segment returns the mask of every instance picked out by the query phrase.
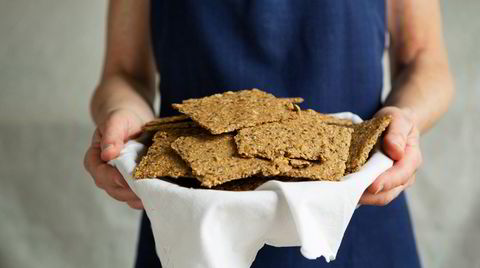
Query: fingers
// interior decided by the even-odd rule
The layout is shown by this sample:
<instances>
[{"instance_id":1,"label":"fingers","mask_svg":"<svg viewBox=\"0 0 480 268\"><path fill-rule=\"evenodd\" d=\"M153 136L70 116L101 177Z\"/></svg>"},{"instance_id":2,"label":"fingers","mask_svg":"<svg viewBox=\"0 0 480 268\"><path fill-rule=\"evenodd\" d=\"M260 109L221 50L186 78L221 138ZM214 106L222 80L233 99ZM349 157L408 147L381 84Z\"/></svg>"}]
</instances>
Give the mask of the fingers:
<instances>
[{"instance_id":1,"label":"fingers","mask_svg":"<svg viewBox=\"0 0 480 268\"><path fill-rule=\"evenodd\" d=\"M384 206L388 204L398 196L406 187L407 186L401 185L389 191L384 192L377 194L371 194L367 192L362 195L359 202L360 204L367 205Z\"/></svg>"},{"instance_id":2,"label":"fingers","mask_svg":"<svg viewBox=\"0 0 480 268\"><path fill-rule=\"evenodd\" d=\"M118 156L123 146L125 140L128 136L128 121L121 117L113 115L108 118L99 128L101 135L101 159L104 161L108 161L113 159Z\"/></svg>"},{"instance_id":3,"label":"fingers","mask_svg":"<svg viewBox=\"0 0 480 268\"><path fill-rule=\"evenodd\" d=\"M387 191L384 191L377 194L373 194L366 191L364 193L360 199L359 203L365 205L371 205L382 206L387 205L397 197L403 191L415 183L416 177L414 173L403 185L400 185L394 188Z\"/></svg>"},{"instance_id":4,"label":"fingers","mask_svg":"<svg viewBox=\"0 0 480 268\"><path fill-rule=\"evenodd\" d=\"M388 191L400 185L405 184L408 179L415 173L422 163L422 158L421 153L418 142L419 136L418 132L415 128L408 138L405 150L404 156L398 161L389 169L383 173L369 186L368 191L373 194L376 194L382 191Z\"/></svg>"},{"instance_id":5,"label":"fingers","mask_svg":"<svg viewBox=\"0 0 480 268\"><path fill-rule=\"evenodd\" d=\"M117 170L104 162L100 158L100 147L95 148L93 146L88 149L84 159L84 166L91 175L97 187L105 190L105 192L113 198L119 201L126 202L131 207L137 209L143 209L143 205L141 201L131 189Z\"/></svg>"},{"instance_id":6,"label":"fingers","mask_svg":"<svg viewBox=\"0 0 480 268\"><path fill-rule=\"evenodd\" d=\"M104 190L113 198L119 201L126 202L131 202L140 201L140 200L134 192L129 188L108 188Z\"/></svg>"},{"instance_id":7,"label":"fingers","mask_svg":"<svg viewBox=\"0 0 480 268\"><path fill-rule=\"evenodd\" d=\"M100 148L90 147L85 155L84 161L84 165L86 169L90 174L94 180L96 185L100 188L104 189L109 188L116 188L120 187L124 188L128 186L122 176L118 171L118 170L104 162L100 158Z\"/></svg>"},{"instance_id":8,"label":"fingers","mask_svg":"<svg viewBox=\"0 0 480 268\"><path fill-rule=\"evenodd\" d=\"M386 153L394 160L398 160L402 159L405 149L407 142L407 138L409 134L414 126L414 122L407 113L397 108L397 109L392 108L392 110L387 112L393 116L392 121L389 126L384 137L383 148Z\"/></svg>"},{"instance_id":9,"label":"fingers","mask_svg":"<svg viewBox=\"0 0 480 268\"><path fill-rule=\"evenodd\" d=\"M137 122L137 124L131 122L131 118L129 119L126 113L116 112L111 114L105 122L97 128L93 135L90 148L87 151L84 158L84 165L86 169L92 177L97 187L101 188L113 198L119 201L125 202L131 207L137 209L143 209L143 205L141 201L130 188L122 176L117 169L107 164L106 162L113 159L118 156L126 140L137 134L141 128L141 124Z\"/></svg>"},{"instance_id":10,"label":"fingers","mask_svg":"<svg viewBox=\"0 0 480 268\"><path fill-rule=\"evenodd\" d=\"M404 183L405 189L408 188L414 184L416 180L416 175L414 174L407 182L405 185Z\"/></svg>"},{"instance_id":11,"label":"fingers","mask_svg":"<svg viewBox=\"0 0 480 268\"><path fill-rule=\"evenodd\" d=\"M140 200L135 200L137 201L133 201L127 202L128 206L134 209L140 209L138 210L144 209L143 204Z\"/></svg>"},{"instance_id":12,"label":"fingers","mask_svg":"<svg viewBox=\"0 0 480 268\"><path fill-rule=\"evenodd\" d=\"M396 162L393 166L379 176L372 184L368 189L370 193L374 194L378 193L382 191L388 191L400 185L405 184L408 179L414 174L421 163L421 159L420 152L418 149L407 146L405 156L401 160Z\"/></svg>"}]
</instances>

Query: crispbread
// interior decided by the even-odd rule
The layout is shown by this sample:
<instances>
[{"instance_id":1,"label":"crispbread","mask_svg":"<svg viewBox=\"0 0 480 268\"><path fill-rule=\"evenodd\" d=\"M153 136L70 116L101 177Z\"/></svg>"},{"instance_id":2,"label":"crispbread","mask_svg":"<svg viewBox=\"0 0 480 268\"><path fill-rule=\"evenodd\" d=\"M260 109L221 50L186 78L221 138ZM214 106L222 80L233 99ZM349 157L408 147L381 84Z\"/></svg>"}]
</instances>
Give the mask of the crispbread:
<instances>
[{"instance_id":1,"label":"crispbread","mask_svg":"<svg viewBox=\"0 0 480 268\"><path fill-rule=\"evenodd\" d=\"M324 124L323 121L319 121L319 115L302 111L301 117L289 120L264 124L259 126L241 129L235 137L238 152L243 156L248 157L260 157L272 160L282 157L309 160L320 160L324 161L334 159L346 161L348 157L348 149L350 144L352 129L340 126Z\"/></svg>"},{"instance_id":2,"label":"crispbread","mask_svg":"<svg viewBox=\"0 0 480 268\"><path fill-rule=\"evenodd\" d=\"M287 103L291 103L293 104L297 103L301 103L305 100L303 98L299 97L294 97L292 98L277 98L277 100Z\"/></svg>"},{"instance_id":3,"label":"crispbread","mask_svg":"<svg viewBox=\"0 0 480 268\"><path fill-rule=\"evenodd\" d=\"M311 166L313 164L312 161L303 160L299 159L289 159L289 165L293 168L305 168Z\"/></svg>"},{"instance_id":4,"label":"crispbread","mask_svg":"<svg viewBox=\"0 0 480 268\"><path fill-rule=\"evenodd\" d=\"M370 152L383 132L388 126L393 118L389 115L385 116L377 117L363 122L359 124L355 124L349 127L354 129L352 136L352 141L350 146L349 155L346 166L346 173L352 173L357 171L361 168L368 158Z\"/></svg>"},{"instance_id":5,"label":"crispbread","mask_svg":"<svg viewBox=\"0 0 480 268\"><path fill-rule=\"evenodd\" d=\"M146 132L149 131L156 131L170 129L189 128L198 128L199 126L196 122L190 121L182 121L180 122L173 122L149 125L144 125L142 129L142 130Z\"/></svg>"},{"instance_id":6,"label":"crispbread","mask_svg":"<svg viewBox=\"0 0 480 268\"><path fill-rule=\"evenodd\" d=\"M324 161L313 161L292 159L281 157L270 162L270 165L262 168L262 175L267 177L278 176L285 178L290 178L293 180L318 180L337 181L344 175L346 164L345 166L346 161L336 159Z\"/></svg>"},{"instance_id":7,"label":"crispbread","mask_svg":"<svg viewBox=\"0 0 480 268\"><path fill-rule=\"evenodd\" d=\"M172 104L174 108L187 115L202 126L207 129L213 134L218 134L230 132L246 127L258 125L263 123L279 121L294 118L299 114L292 110L292 101L299 103L304 100L300 98L295 98L279 99L272 95L257 89L243 90L235 92L227 92L198 99L189 99L184 101L180 104Z\"/></svg>"},{"instance_id":8,"label":"crispbread","mask_svg":"<svg viewBox=\"0 0 480 268\"><path fill-rule=\"evenodd\" d=\"M155 136L154 134L153 143L149 148L146 155L142 159L134 171L134 178L138 179L143 178L151 178L167 176L175 178L182 177L193 177L190 167L180 158L170 146L173 141L179 137L184 136L188 136L200 133L205 133L205 130L198 128L171 128L156 132Z\"/></svg>"},{"instance_id":9,"label":"crispbread","mask_svg":"<svg viewBox=\"0 0 480 268\"><path fill-rule=\"evenodd\" d=\"M172 106L184 114L156 119L144 125L144 131L156 132L151 147L134 171L134 178L149 178L158 177L185 187L240 191L253 190L270 179L287 181L324 180L338 181L344 174L357 171L365 163L374 144L390 122L390 117L376 118L357 125L350 120L343 119L309 110L301 110L297 104L304 100L300 98L279 98L257 89L227 92L199 99L190 99ZM238 131L236 135L228 132Z\"/></svg>"},{"instance_id":10,"label":"crispbread","mask_svg":"<svg viewBox=\"0 0 480 268\"><path fill-rule=\"evenodd\" d=\"M169 123L174 123L191 120L188 116L181 114L182 115L177 115L173 116L156 118L148 122L144 125L142 129L145 131L153 131L158 129L157 126Z\"/></svg>"},{"instance_id":11,"label":"crispbread","mask_svg":"<svg viewBox=\"0 0 480 268\"><path fill-rule=\"evenodd\" d=\"M200 180L202 185L209 188L232 180L244 178L260 173L264 167L269 165L267 160L252 158L249 159L240 157L236 150L233 134L211 135L201 134L187 137L181 137L174 141L171 146L192 169L194 175Z\"/></svg>"},{"instance_id":12,"label":"crispbread","mask_svg":"<svg viewBox=\"0 0 480 268\"><path fill-rule=\"evenodd\" d=\"M159 117L152 120L145 124L148 125L155 125L169 123L183 121L189 120L189 117L183 114L179 114L179 115L170 116L166 117Z\"/></svg>"},{"instance_id":13,"label":"crispbread","mask_svg":"<svg viewBox=\"0 0 480 268\"><path fill-rule=\"evenodd\" d=\"M319 180L338 181L344 174L346 166L346 161L333 159L335 160L327 160L322 162L314 161L311 165L304 168L293 168L285 172L280 173L281 176L285 176L295 178L303 178L313 180Z\"/></svg>"},{"instance_id":14,"label":"crispbread","mask_svg":"<svg viewBox=\"0 0 480 268\"><path fill-rule=\"evenodd\" d=\"M300 115L308 118L312 118L310 119L313 120L327 124L342 126L349 126L354 125L352 121L348 119L342 119L331 115L323 114L311 109L306 109L308 110L302 110Z\"/></svg>"}]
</instances>

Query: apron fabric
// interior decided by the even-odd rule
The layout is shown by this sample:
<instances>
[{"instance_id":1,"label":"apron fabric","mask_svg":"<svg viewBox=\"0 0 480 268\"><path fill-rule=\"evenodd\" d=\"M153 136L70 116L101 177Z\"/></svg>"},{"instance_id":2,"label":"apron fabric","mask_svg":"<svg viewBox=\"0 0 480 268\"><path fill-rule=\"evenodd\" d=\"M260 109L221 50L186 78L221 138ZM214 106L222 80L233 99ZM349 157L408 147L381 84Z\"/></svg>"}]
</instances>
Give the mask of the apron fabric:
<instances>
[{"instance_id":1,"label":"apron fabric","mask_svg":"<svg viewBox=\"0 0 480 268\"><path fill-rule=\"evenodd\" d=\"M260 88L280 97L303 97L306 101L299 106L305 109L309 108L325 113L350 111L368 120L381 106L381 95L383 79L382 62L385 40L385 2L380 0L240 0L152 0L151 5L151 21L153 49L157 67L160 74L161 116L177 114L170 106L185 99L205 96L229 90ZM335 261L328 264L323 259L309 260L301 255L298 247L278 248L266 245L259 251L252 267L420 267L405 195L403 194L386 207L363 206L356 210L347 229ZM150 223L144 213L142 220L136 267L161 267L155 249Z\"/></svg>"}]
</instances>

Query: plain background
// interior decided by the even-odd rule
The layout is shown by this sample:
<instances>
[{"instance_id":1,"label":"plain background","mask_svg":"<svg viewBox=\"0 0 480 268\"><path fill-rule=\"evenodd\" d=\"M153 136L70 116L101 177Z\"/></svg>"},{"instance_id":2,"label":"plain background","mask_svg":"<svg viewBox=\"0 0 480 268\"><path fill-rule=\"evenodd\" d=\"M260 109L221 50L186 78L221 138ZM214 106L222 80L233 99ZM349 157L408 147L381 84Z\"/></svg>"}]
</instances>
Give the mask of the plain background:
<instances>
[{"instance_id":1,"label":"plain background","mask_svg":"<svg viewBox=\"0 0 480 268\"><path fill-rule=\"evenodd\" d=\"M0 267L131 267L134 259L139 213L109 198L101 191L95 188L91 179L83 169L83 156L94 128L88 113L88 102L99 76L103 57L106 1L90 0L47 0L39 1L17 0L0 0ZM457 96L449 112L432 131L422 138L425 162L418 174L417 182L408 192L420 253L425 267L480 267L480 177L479 173L480 131L480 25L480 0L464 0L459 1L443 1L444 27L452 69L456 79Z\"/></svg>"}]
</instances>

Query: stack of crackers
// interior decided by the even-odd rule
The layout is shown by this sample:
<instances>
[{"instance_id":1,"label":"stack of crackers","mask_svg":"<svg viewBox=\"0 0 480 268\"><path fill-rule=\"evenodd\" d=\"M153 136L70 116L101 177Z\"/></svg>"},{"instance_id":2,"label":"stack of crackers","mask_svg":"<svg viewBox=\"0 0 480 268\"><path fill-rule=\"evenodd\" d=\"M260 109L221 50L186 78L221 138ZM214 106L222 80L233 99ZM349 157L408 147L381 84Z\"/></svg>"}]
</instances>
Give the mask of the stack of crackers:
<instances>
[{"instance_id":1,"label":"stack of crackers","mask_svg":"<svg viewBox=\"0 0 480 268\"><path fill-rule=\"evenodd\" d=\"M152 178L161 178L177 184L192 187L228 190L251 190L271 179L287 181L322 180L338 181L345 175L359 170L369 157L370 152L392 119L388 116L375 118L356 125L351 121L319 113L313 110L301 110L297 104L303 102L303 98L279 98L258 89L235 91L227 92L198 99L189 99L173 105L182 115L154 119L144 126L144 131L154 132L152 144L134 172L135 179Z\"/></svg>"}]
</instances>

